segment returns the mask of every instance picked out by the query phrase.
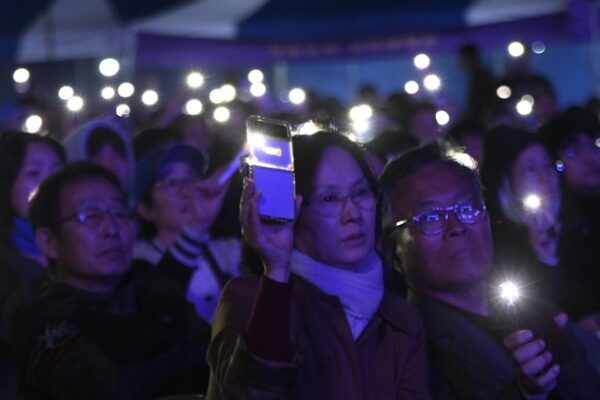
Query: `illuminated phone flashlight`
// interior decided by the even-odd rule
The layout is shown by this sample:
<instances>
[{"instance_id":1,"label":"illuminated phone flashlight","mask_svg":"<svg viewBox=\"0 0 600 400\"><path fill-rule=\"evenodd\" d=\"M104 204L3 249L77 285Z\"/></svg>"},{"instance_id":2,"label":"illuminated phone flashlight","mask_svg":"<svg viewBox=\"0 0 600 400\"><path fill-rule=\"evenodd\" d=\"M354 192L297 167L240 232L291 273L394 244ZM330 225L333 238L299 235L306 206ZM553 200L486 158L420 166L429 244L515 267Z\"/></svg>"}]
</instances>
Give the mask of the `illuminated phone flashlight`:
<instances>
[{"instance_id":1,"label":"illuminated phone flashlight","mask_svg":"<svg viewBox=\"0 0 600 400\"><path fill-rule=\"evenodd\" d=\"M527 210L532 211L537 211L541 206L542 202L540 196L539 196L535 194L529 194L523 198L523 204Z\"/></svg>"},{"instance_id":2,"label":"illuminated phone flashlight","mask_svg":"<svg viewBox=\"0 0 600 400\"><path fill-rule=\"evenodd\" d=\"M500 297L506 305L513 306L520 297L520 289L515 282L509 280L504 282L499 285Z\"/></svg>"}]
</instances>

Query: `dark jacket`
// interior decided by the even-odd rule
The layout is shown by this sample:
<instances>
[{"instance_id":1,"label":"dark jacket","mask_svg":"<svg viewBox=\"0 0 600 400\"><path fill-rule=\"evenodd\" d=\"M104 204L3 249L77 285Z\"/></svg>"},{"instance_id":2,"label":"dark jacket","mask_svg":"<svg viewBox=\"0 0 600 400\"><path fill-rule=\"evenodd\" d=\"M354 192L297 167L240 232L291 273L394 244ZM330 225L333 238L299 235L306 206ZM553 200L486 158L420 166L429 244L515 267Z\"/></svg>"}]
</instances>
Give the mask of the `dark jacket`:
<instances>
[{"instance_id":1,"label":"dark jacket","mask_svg":"<svg viewBox=\"0 0 600 400\"><path fill-rule=\"evenodd\" d=\"M421 314L427 335L433 397L438 399L521 399L515 380L515 371L510 355L500 343L502 337L493 337L456 308L434 300L418 295L411 291L409 297L409 302L415 305ZM587 360L586 355L568 327L563 332L572 353L572 358L568 365L562 365L557 387L550 397L557 399L600 399L600 380L596 372ZM543 310L545 318L552 319L553 311Z\"/></svg>"},{"instance_id":2,"label":"dark jacket","mask_svg":"<svg viewBox=\"0 0 600 400\"><path fill-rule=\"evenodd\" d=\"M12 335L15 346L19 371L19 384L28 399L143 399L164 394L199 392L203 390L202 374L205 367L204 356L209 328L195 317L193 309L179 297L160 294L130 280L124 283L110 294L88 293L48 279L44 283L38 298L20 307L15 314Z\"/></svg>"},{"instance_id":3,"label":"dark jacket","mask_svg":"<svg viewBox=\"0 0 600 400\"><path fill-rule=\"evenodd\" d=\"M250 353L246 346L242 333L251 315L260 277L235 278L224 288L213 324L212 339L208 354L211 375L208 399L325 399L329 400L378 399L429 399L424 332L417 312L399 297L386 292L379 308L358 339L354 340L342 307L337 297L328 295L299 277L292 275L290 339L295 352L290 362L278 362L262 359Z\"/></svg>"}]
</instances>

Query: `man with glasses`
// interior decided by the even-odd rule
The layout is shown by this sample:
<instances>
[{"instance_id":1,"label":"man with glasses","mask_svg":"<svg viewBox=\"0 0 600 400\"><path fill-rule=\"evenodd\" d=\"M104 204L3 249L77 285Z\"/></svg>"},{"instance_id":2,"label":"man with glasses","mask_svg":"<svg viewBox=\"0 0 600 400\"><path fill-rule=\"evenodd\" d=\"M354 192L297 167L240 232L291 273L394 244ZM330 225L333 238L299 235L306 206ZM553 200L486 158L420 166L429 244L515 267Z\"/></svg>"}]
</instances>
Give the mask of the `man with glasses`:
<instances>
[{"instance_id":1,"label":"man with glasses","mask_svg":"<svg viewBox=\"0 0 600 400\"><path fill-rule=\"evenodd\" d=\"M531 330L518 330L502 318L489 288L488 275L491 265L493 250L489 223L483 202L479 181L474 171L444 156L441 147L434 143L411 151L388 164L380 179L383 192L382 201L383 224L393 245L399 266L409 284L409 301L418 307L423 319L428 339L434 398L544 398L557 392L569 398L594 398L599 395L598 379L567 328L561 330L570 349L575 355L568 365L559 365L542 339L535 337ZM546 318L552 322L554 312L544 308L536 308L533 319ZM565 316L555 318L562 328L566 323ZM527 305L534 308L531 300Z\"/></svg>"},{"instance_id":2,"label":"man with glasses","mask_svg":"<svg viewBox=\"0 0 600 400\"><path fill-rule=\"evenodd\" d=\"M151 396L203 390L201 375L207 374L203 360L209 328L195 317L193 309L180 297L170 294L165 286L160 293L147 280L139 281L131 272L133 226L122 188L114 175L104 168L79 161L64 168L51 176L41 185L30 206L30 217L40 246L50 265L38 297L17 310L14 317L13 334L19 369L19 385L26 398L87 399L144 398Z\"/></svg>"}]
</instances>

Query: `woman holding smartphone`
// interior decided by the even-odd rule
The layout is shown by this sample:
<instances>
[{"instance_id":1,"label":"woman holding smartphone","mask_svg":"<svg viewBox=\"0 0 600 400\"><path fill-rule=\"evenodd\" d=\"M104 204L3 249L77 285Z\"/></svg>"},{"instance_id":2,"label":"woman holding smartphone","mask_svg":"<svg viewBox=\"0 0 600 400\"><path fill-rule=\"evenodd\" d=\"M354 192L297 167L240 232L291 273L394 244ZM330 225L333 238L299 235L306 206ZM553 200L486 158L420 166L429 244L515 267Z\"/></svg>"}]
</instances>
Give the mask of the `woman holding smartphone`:
<instances>
[{"instance_id":1,"label":"woman holding smartphone","mask_svg":"<svg viewBox=\"0 0 600 400\"><path fill-rule=\"evenodd\" d=\"M255 398L310 399L360 399L429 398L428 392L425 341L421 322L415 310L400 298L384 290L382 261L375 249L377 195L374 179L366 163L363 150L343 136L335 133L320 132L310 136L297 136L293 138L296 181L296 220L288 223L267 222L259 218L257 204L261 196L250 179L246 180L241 202L240 213L244 236L263 261L264 273L261 277L245 277L232 280L223 291L213 323L212 339L208 354L211 376L208 395L209 399Z\"/></svg>"}]
</instances>

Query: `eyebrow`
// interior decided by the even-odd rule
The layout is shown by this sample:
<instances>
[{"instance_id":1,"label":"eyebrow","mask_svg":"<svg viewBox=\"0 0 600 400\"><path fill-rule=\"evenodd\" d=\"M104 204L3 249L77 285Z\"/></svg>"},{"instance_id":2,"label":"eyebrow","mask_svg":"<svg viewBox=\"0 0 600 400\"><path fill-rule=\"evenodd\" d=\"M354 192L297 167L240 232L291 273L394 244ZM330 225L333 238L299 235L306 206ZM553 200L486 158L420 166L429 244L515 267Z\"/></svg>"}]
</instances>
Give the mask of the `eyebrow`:
<instances>
[{"instance_id":1,"label":"eyebrow","mask_svg":"<svg viewBox=\"0 0 600 400\"><path fill-rule=\"evenodd\" d=\"M337 184L333 183L332 184L328 184L316 186L314 191L317 192L321 190L336 189L340 188L341 187ZM355 187L364 184L368 185L369 184L368 180L364 177L360 177L362 178L358 178L351 183L350 183L349 187Z\"/></svg>"},{"instance_id":2,"label":"eyebrow","mask_svg":"<svg viewBox=\"0 0 600 400\"><path fill-rule=\"evenodd\" d=\"M96 206L99 202L95 199L88 199L83 201L82 201L77 204L77 208L84 208L88 206ZM126 204L125 200L121 197L114 197L105 202L101 202L103 203L114 204L122 205L126 205Z\"/></svg>"},{"instance_id":3,"label":"eyebrow","mask_svg":"<svg viewBox=\"0 0 600 400\"><path fill-rule=\"evenodd\" d=\"M452 203L455 204L460 201L470 200L472 199L476 201L479 197L470 191L466 190L467 191L462 191L456 194L452 198ZM419 203L415 209L416 210L420 210L431 207L442 207L439 201L426 199Z\"/></svg>"}]
</instances>

